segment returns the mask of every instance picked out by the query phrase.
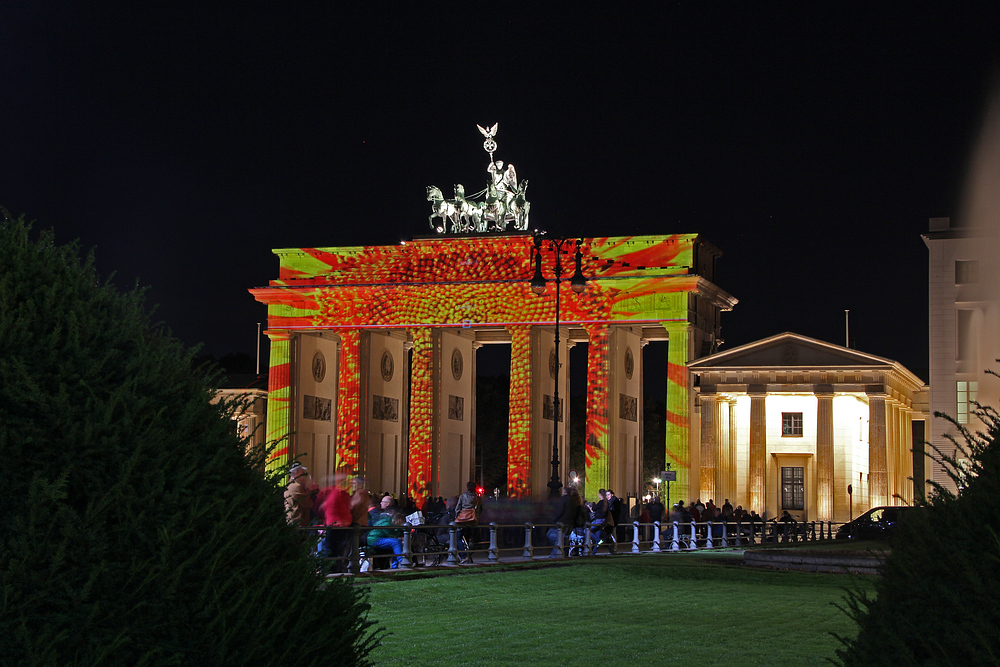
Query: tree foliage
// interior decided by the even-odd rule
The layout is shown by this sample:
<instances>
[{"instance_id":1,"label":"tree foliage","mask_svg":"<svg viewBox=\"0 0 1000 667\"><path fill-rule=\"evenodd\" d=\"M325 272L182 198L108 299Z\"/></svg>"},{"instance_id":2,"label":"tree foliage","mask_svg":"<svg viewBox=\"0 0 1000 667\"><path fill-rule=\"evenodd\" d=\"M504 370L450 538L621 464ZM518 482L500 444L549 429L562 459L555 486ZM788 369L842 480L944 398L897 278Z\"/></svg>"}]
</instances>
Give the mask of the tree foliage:
<instances>
[{"instance_id":1,"label":"tree foliage","mask_svg":"<svg viewBox=\"0 0 1000 667\"><path fill-rule=\"evenodd\" d=\"M43 232L32 242L30 225L0 209L0 471L0 662L7 664L234 664L366 664L379 635L368 619L363 593L345 583L326 584L308 557L307 547L284 522L280 479L260 474L262 451L248 456L229 419L234 405L210 405L212 379L191 370L192 353L150 321L140 289L122 293L97 277L92 253L81 260L77 245L56 246L52 232Z\"/></svg>"},{"instance_id":2,"label":"tree foliage","mask_svg":"<svg viewBox=\"0 0 1000 667\"><path fill-rule=\"evenodd\" d=\"M979 405L975 412L985 430L973 433L950 418L937 413L955 426L961 437L951 439L956 448L953 453L934 448L934 458L944 465L959 492L955 495L938 483L922 511L912 513L892 541L892 550L871 595L851 590L846 598L847 612L858 623L859 633L855 639L840 638L844 647L836 653L844 665L965 664L1000 664L1000 527L1000 415L993 407Z\"/></svg>"}]
</instances>

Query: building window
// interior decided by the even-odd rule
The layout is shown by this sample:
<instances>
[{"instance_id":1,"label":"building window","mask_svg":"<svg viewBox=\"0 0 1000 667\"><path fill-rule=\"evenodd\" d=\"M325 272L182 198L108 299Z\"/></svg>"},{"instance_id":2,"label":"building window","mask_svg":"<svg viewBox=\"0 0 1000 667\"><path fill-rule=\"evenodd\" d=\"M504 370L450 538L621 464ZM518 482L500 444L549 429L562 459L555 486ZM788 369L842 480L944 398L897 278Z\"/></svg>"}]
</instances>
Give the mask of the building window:
<instances>
[{"instance_id":1,"label":"building window","mask_svg":"<svg viewBox=\"0 0 1000 667\"><path fill-rule=\"evenodd\" d=\"M782 483L781 488L781 503L782 509L795 510L804 510L804 467L781 467L781 474Z\"/></svg>"},{"instance_id":2,"label":"building window","mask_svg":"<svg viewBox=\"0 0 1000 667\"><path fill-rule=\"evenodd\" d=\"M782 436L803 436L803 427L802 412L797 412L791 413L789 412L782 412Z\"/></svg>"},{"instance_id":3,"label":"building window","mask_svg":"<svg viewBox=\"0 0 1000 667\"><path fill-rule=\"evenodd\" d=\"M978 260L956 260L955 265L955 280L956 284L976 283L979 282L979 264Z\"/></svg>"},{"instance_id":4,"label":"building window","mask_svg":"<svg viewBox=\"0 0 1000 667\"><path fill-rule=\"evenodd\" d=\"M958 309L957 314L957 360L973 360L973 351L972 324L974 311Z\"/></svg>"},{"instance_id":5,"label":"building window","mask_svg":"<svg viewBox=\"0 0 1000 667\"><path fill-rule=\"evenodd\" d=\"M956 383L957 389L957 421L961 424L967 424L969 421L969 416L975 409L974 403L977 399L978 387L978 382L969 382L959 381Z\"/></svg>"}]
</instances>

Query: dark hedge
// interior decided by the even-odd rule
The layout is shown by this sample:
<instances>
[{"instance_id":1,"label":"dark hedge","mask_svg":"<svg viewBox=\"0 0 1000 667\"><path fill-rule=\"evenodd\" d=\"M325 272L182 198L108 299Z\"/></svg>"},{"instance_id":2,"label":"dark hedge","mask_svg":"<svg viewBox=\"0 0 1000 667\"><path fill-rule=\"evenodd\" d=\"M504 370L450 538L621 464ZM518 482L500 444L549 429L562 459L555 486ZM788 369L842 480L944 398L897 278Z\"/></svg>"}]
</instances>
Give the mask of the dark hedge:
<instances>
[{"instance_id":1,"label":"dark hedge","mask_svg":"<svg viewBox=\"0 0 1000 667\"><path fill-rule=\"evenodd\" d=\"M934 457L944 464L960 493L954 494L939 485L924 506L901 523L872 595L852 590L846 598L846 611L858 623L859 633L855 639L840 638L844 647L836 653L844 665L1000 665L1000 460L1000 416L994 408L980 405L975 412L985 426L983 431L973 433L943 415L935 415L950 420L962 436L952 440L956 453L936 451ZM966 458L970 464L961 465L959 459Z\"/></svg>"},{"instance_id":2,"label":"dark hedge","mask_svg":"<svg viewBox=\"0 0 1000 667\"><path fill-rule=\"evenodd\" d=\"M363 590L337 580L327 585L308 556L308 548L284 522L280 478L262 473L263 452L248 453L231 426L232 405L211 406L213 377L192 370L192 354L149 318L141 289L123 293L97 276L92 253L82 259L76 245L56 246L52 232L42 232L33 241L31 227L2 209L0 216L0 613L0 660L3 664L96 665L255 665L366 664L380 633L368 620Z\"/></svg>"}]
</instances>

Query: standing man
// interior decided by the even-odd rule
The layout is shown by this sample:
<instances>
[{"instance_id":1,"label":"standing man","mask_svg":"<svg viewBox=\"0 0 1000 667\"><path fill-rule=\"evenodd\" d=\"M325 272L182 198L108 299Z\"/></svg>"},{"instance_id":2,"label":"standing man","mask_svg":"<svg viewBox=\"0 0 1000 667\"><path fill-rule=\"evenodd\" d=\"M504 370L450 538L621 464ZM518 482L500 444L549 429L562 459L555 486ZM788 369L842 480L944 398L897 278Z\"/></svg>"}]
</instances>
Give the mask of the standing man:
<instances>
[{"instance_id":1,"label":"standing man","mask_svg":"<svg viewBox=\"0 0 1000 667\"><path fill-rule=\"evenodd\" d=\"M556 524L562 524L563 546L565 547L568 541L566 538L574 526L576 510L576 505L572 503L569 493L569 487L564 485L562 488L562 494L556 504L554 515L552 522ZM557 526L547 530L547 537L554 547L558 542L560 528ZM555 556L555 549L551 555Z\"/></svg>"},{"instance_id":2,"label":"standing man","mask_svg":"<svg viewBox=\"0 0 1000 667\"><path fill-rule=\"evenodd\" d=\"M616 541L626 539L622 534L624 529L622 525L624 520L623 511L623 505L618 497L614 493L612 489L607 489L607 496L609 512L613 518L613 525L617 527L616 532Z\"/></svg>"},{"instance_id":3,"label":"standing man","mask_svg":"<svg viewBox=\"0 0 1000 667\"><path fill-rule=\"evenodd\" d=\"M650 504L649 508L650 520L652 522L662 522L665 508L658 495L656 496Z\"/></svg>"},{"instance_id":4,"label":"standing man","mask_svg":"<svg viewBox=\"0 0 1000 667\"><path fill-rule=\"evenodd\" d=\"M308 469L299 462L294 462L289 469L289 481L284 494L286 519L291 526L309 526L311 522L311 510L313 503L309 481Z\"/></svg>"}]
</instances>

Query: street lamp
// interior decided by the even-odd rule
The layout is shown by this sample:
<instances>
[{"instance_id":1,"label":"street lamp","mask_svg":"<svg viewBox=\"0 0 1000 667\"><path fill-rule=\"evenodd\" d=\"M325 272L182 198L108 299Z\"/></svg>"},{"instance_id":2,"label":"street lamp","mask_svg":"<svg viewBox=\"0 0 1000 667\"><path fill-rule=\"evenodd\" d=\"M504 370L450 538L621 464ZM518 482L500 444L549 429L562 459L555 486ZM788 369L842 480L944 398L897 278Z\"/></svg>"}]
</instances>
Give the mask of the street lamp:
<instances>
[{"instance_id":1,"label":"street lamp","mask_svg":"<svg viewBox=\"0 0 1000 667\"><path fill-rule=\"evenodd\" d=\"M553 417L553 442L552 475L548 485L551 497L558 497L562 486L559 476L559 456L558 445L560 406L559 395L560 353L560 285L563 273L561 259L564 244L569 243L570 239L543 239L543 234L536 231L534 238L534 249L535 271L530 284L531 290L537 295L545 294L547 282L542 273L542 240L547 240L550 248L555 251L555 265L553 271L556 291L555 326L555 373ZM571 289L577 293L582 293L587 286L582 270L582 260L581 239L576 239L575 271L570 280Z\"/></svg>"},{"instance_id":2,"label":"street lamp","mask_svg":"<svg viewBox=\"0 0 1000 667\"><path fill-rule=\"evenodd\" d=\"M658 499L659 497L659 486L662 480L658 477L656 477L651 480L656 484L656 493Z\"/></svg>"}]
</instances>

